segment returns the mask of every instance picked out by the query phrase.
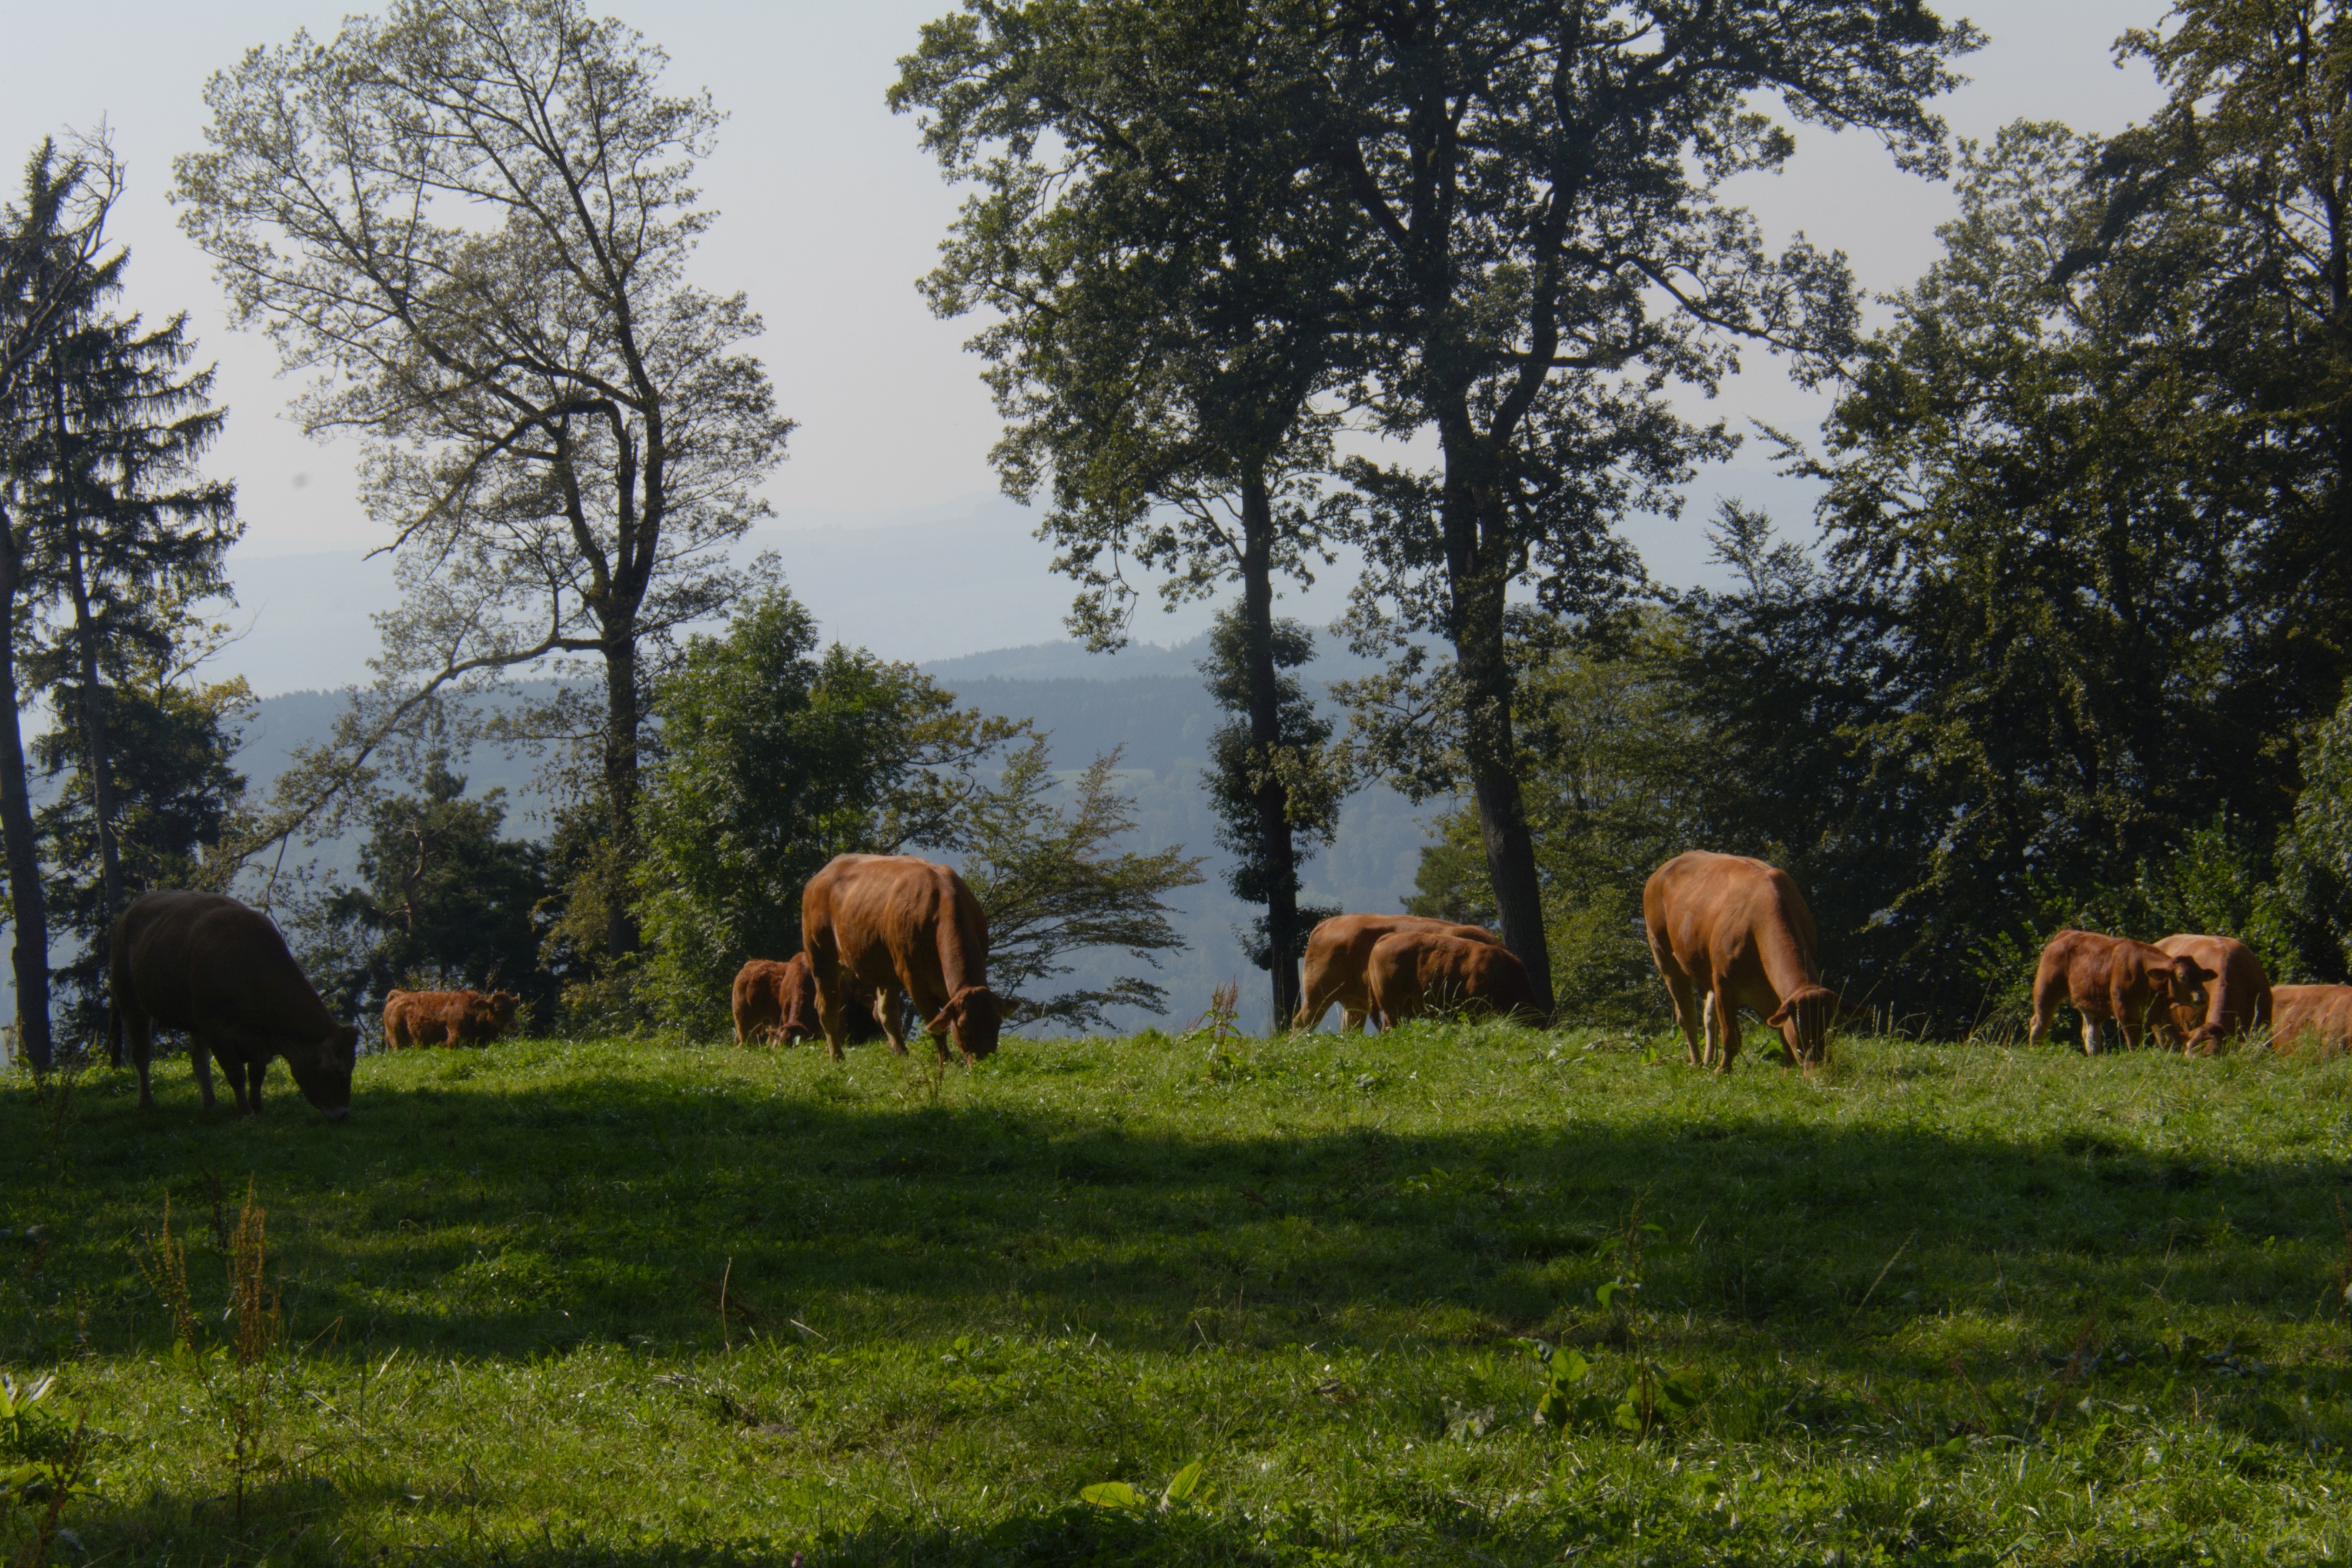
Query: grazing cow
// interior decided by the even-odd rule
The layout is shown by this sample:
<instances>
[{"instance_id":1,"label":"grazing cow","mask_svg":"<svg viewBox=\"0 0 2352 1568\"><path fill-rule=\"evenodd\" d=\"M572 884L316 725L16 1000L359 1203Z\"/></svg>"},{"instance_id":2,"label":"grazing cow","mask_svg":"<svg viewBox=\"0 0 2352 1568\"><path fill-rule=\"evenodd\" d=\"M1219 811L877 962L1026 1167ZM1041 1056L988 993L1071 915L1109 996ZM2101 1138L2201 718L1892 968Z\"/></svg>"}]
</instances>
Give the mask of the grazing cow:
<instances>
[{"instance_id":1,"label":"grazing cow","mask_svg":"<svg viewBox=\"0 0 2352 1568\"><path fill-rule=\"evenodd\" d=\"M2102 1023L2114 1020L2127 1049L2138 1047L2143 1021L2158 1034L2178 1039L2172 1010L2186 1008L2200 1017L2205 1012L2203 988L2217 974L2190 956L2176 956L2154 945L2073 929L2061 929L2042 949L2032 985L2033 1010L2028 1042L2038 1044L2046 1035L2059 1006L2071 1004L2082 1017L2084 1053L2098 1053Z\"/></svg>"},{"instance_id":2,"label":"grazing cow","mask_svg":"<svg viewBox=\"0 0 2352 1568\"><path fill-rule=\"evenodd\" d=\"M962 879L951 869L910 856L836 855L803 889L803 941L818 995L820 1021L834 1060L842 1060L851 999L865 995L879 998L882 1026L895 1051L906 1050L897 999L902 993L912 1004L944 1061L951 1037L968 1062L993 1052L999 1040L1002 1004L986 981L988 937L984 915Z\"/></svg>"},{"instance_id":3,"label":"grazing cow","mask_svg":"<svg viewBox=\"0 0 2352 1568\"><path fill-rule=\"evenodd\" d=\"M410 991L395 988L387 992L383 1019L386 1049L398 1051L414 1045L484 1046L506 1034L515 1023L520 998L502 991L485 993L474 990Z\"/></svg>"},{"instance_id":4,"label":"grazing cow","mask_svg":"<svg viewBox=\"0 0 2352 1568\"><path fill-rule=\"evenodd\" d=\"M1499 1015L1549 1028L1549 1022L1537 1001L1528 974L1517 958L1497 944L1464 938L1441 931L1407 930L1390 933L1373 945L1364 973L1370 1006L1392 1025L1428 1014Z\"/></svg>"},{"instance_id":5,"label":"grazing cow","mask_svg":"<svg viewBox=\"0 0 2352 1568\"><path fill-rule=\"evenodd\" d=\"M1828 1060L1827 1032L1838 1007L1837 996L1821 984L1815 923L1791 879L1783 871L1754 858L1693 851L1678 855L1654 873L1643 886L1643 912L1649 948L1667 990L1692 1062L1727 1073L1742 1047L1738 1009L1747 1006L1780 1031L1793 1062L1810 1066Z\"/></svg>"},{"instance_id":6,"label":"grazing cow","mask_svg":"<svg viewBox=\"0 0 2352 1568\"><path fill-rule=\"evenodd\" d=\"M795 955L787 961L751 959L743 966L734 981L731 1000L737 1043L763 1040L788 1046L823 1036L815 981L805 955ZM846 1007L845 1019L849 1043L863 1043L885 1037L874 1008L862 1003Z\"/></svg>"},{"instance_id":7,"label":"grazing cow","mask_svg":"<svg viewBox=\"0 0 2352 1568\"><path fill-rule=\"evenodd\" d=\"M1498 939L1486 928L1414 915L1355 914L1332 916L1317 924L1308 936L1302 964L1302 1000L1292 1023L1293 1030L1314 1030L1335 1001L1343 1009L1343 1028L1349 1033L1360 1032L1371 1009L1365 973L1374 946L1386 936L1405 931L1433 932L1497 946Z\"/></svg>"},{"instance_id":8,"label":"grazing cow","mask_svg":"<svg viewBox=\"0 0 2352 1568\"><path fill-rule=\"evenodd\" d=\"M2229 937L2183 934L2168 936L2154 946L2173 957L2187 956L2216 977L2207 989L2207 1006L2202 1009L2175 1004L2171 1010L2175 1032L2184 1037L2183 1050L2210 1055L2229 1037L2270 1029L2273 1010L2273 990L2257 956L2242 943Z\"/></svg>"},{"instance_id":9,"label":"grazing cow","mask_svg":"<svg viewBox=\"0 0 2352 1568\"><path fill-rule=\"evenodd\" d=\"M258 1115L268 1063L282 1054L303 1096L332 1120L348 1115L358 1030L335 1019L297 966L278 929L265 915L227 896L196 892L162 891L138 897L115 922L110 937L110 1030L118 1049L126 1032L139 1081L139 1104L152 1107L150 1065L156 1026L186 1031L194 1071L205 1108L215 1105L210 1061L220 1060L241 1113Z\"/></svg>"},{"instance_id":10,"label":"grazing cow","mask_svg":"<svg viewBox=\"0 0 2352 1568\"><path fill-rule=\"evenodd\" d=\"M2286 1051L2301 1049L2305 1040L2316 1047L2352 1048L2352 985L2280 985L2272 989L2273 1008L2271 1021L2274 1049Z\"/></svg>"}]
</instances>

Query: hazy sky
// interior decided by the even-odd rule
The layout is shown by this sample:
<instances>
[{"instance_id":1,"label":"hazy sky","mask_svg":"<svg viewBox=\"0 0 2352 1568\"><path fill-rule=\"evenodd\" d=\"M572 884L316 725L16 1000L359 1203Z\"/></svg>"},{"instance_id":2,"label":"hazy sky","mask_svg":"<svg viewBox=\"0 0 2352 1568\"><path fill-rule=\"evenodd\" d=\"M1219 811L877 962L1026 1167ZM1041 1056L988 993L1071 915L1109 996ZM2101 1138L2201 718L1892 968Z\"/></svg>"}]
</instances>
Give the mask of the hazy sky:
<instances>
[{"instance_id":1,"label":"hazy sky","mask_svg":"<svg viewBox=\"0 0 2352 1568\"><path fill-rule=\"evenodd\" d=\"M723 214L699 256L700 282L747 292L768 323L759 349L799 430L767 494L784 525L877 525L965 514L996 486L985 457L997 424L962 341L970 326L934 319L915 289L958 200L917 145L912 120L887 113L882 96L922 21L949 8L949 0L772 1L614 8L669 51L671 88L707 87L731 118L703 175L711 202ZM131 247L130 302L153 314L186 308L233 413L214 471L237 479L248 533L238 558L370 548L383 537L353 501L349 452L310 444L281 414L287 392L267 342L230 332L205 260L180 235L164 198L172 155L200 145L205 78L247 47L332 30L348 5L261 0L165 5L85 3L21 9L0 66L0 152L14 164L43 132L109 121L132 182L116 231ZM1962 8L1992 39L1966 67L1976 80L1943 107L1957 131L1981 137L2016 117L2056 118L2084 130L2113 131L2148 111L2158 96L2145 69L2116 70L2109 48L2118 32L2160 20L2158 0L1991 0ZM1894 172L1874 141L1801 131L1800 158L1786 176L1753 179L1743 191L1776 242L1795 229L1848 253L1869 287L1903 286L1935 257L1934 225L1951 212L1948 192ZM1700 518L1716 493L1773 487L1748 458L1695 486L1693 517L1641 539L1660 575L1686 581L1701 570ZM1752 416L1811 434L1823 404L1790 388L1768 358L1727 389L1722 406L1738 423ZM968 647L997 645L1008 633L975 621ZM994 526L1022 543L1016 520L991 507Z\"/></svg>"}]
</instances>

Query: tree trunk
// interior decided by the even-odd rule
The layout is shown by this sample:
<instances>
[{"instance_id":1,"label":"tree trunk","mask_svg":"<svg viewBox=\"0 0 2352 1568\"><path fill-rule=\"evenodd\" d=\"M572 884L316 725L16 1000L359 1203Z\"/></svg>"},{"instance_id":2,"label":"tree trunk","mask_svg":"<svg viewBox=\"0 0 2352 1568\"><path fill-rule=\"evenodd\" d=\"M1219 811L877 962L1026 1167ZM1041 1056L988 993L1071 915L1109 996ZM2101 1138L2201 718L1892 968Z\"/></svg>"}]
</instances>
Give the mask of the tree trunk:
<instances>
[{"instance_id":1,"label":"tree trunk","mask_svg":"<svg viewBox=\"0 0 2352 1568\"><path fill-rule=\"evenodd\" d=\"M1498 492L1487 479L1492 461L1465 417L1443 431L1445 465L1442 513L1448 559L1451 636L1464 688L1463 741L1503 944L1524 966L1538 1003L1548 1015L1554 1010L1550 969L1532 833L1528 824L1518 776L1512 710L1516 686L1505 650L1507 568L1484 545L1484 510Z\"/></svg>"},{"instance_id":2,"label":"tree trunk","mask_svg":"<svg viewBox=\"0 0 2352 1568\"><path fill-rule=\"evenodd\" d=\"M1262 464L1246 466L1242 479L1242 517L1244 528L1243 604L1249 685L1249 715L1253 755L1265 764L1284 740L1280 727L1280 690L1273 647L1271 564L1273 528L1270 497ZM1270 768L1255 792L1261 859L1265 869L1274 1033L1286 1031L1299 1003L1298 963L1304 944L1298 928L1297 862L1286 788Z\"/></svg>"},{"instance_id":3,"label":"tree trunk","mask_svg":"<svg viewBox=\"0 0 2352 1568\"><path fill-rule=\"evenodd\" d=\"M607 677L608 716L604 745L604 775L615 860L614 884L608 891L606 942L608 957L618 959L636 951L640 935L634 914L628 873L637 863L637 826L635 814L638 798L640 706L637 678L638 652L633 621L609 635L604 649Z\"/></svg>"},{"instance_id":4,"label":"tree trunk","mask_svg":"<svg viewBox=\"0 0 2352 1568\"><path fill-rule=\"evenodd\" d=\"M16 990L20 1049L36 1071L47 1071L54 1061L51 1030L47 916L20 727L14 632L21 562L11 518L0 508L0 845L5 845L14 933L12 961Z\"/></svg>"},{"instance_id":5,"label":"tree trunk","mask_svg":"<svg viewBox=\"0 0 2352 1568\"><path fill-rule=\"evenodd\" d=\"M101 870L101 908L94 929L107 934L126 903L116 831L117 805L99 670L97 638L87 587L79 519L69 515L65 521L68 546L68 579L76 619L76 635L81 679L79 703L85 768L90 782ZM116 1067L121 1064L121 1040L109 1030L110 1059Z\"/></svg>"}]
</instances>

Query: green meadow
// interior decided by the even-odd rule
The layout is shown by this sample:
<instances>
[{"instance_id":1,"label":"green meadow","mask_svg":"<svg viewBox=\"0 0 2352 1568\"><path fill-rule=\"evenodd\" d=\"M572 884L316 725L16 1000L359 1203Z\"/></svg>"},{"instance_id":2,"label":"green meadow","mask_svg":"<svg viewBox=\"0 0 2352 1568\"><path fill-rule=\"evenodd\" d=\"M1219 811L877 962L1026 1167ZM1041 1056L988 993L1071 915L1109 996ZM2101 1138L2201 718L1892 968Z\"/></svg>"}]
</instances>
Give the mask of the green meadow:
<instances>
[{"instance_id":1,"label":"green meadow","mask_svg":"<svg viewBox=\"0 0 2352 1568\"><path fill-rule=\"evenodd\" d=\"M158 1108L140 1113L127 1074L95 1071L63 1093L14 1079L0 1100L0 1371L49 1394L0 1430L0 1469L40 1460L78 1479L59 1508L11 1511L0 1558L75 1563L2116 1563L2329 1562L2352 1556L2347 1184L2352 1061L2113 1055L1853 1038L1811 1079L1750 1056L1727 1082L1703 1077L1655 1038L1417 1025L1378 1039L1016 1040L975 1070L860 1052L535 1041L364 1060L348 1124L325 1124L277 1075L262 1121L200 1112L183 1059L163 1068ZM230 1261L259 1224L263 1291L236 1310Z\"/></svg>"}]
</instances>

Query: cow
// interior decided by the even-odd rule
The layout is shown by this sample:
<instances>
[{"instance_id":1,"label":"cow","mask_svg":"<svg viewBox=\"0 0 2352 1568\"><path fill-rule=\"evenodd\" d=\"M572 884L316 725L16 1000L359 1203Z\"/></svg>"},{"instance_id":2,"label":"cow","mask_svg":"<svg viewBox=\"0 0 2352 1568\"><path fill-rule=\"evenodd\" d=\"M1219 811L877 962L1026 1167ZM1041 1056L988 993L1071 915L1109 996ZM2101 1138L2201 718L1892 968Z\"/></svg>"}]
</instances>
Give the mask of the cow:
<instances>
[{"instance_id":1,"label":"cow","mask_svg":"<svg viewBox=\"0 0 2352 1568\"><path fill-rule=\"evenodd\" d=\"M814 974L804 954L785 960L751 959L744 964L732 985L731 1006L738 1044L764 1040L787 1046L823 1036ZM880 998L845 1007L845 1019L848 1043L866 1043L885 1036L876 1012Z\"/></svg>"},{"instance_id":2,"label":"cow","mask_svg":"<svg viewBox=\"0 0 2352 1568\"><path fill-rule=\"evenodd\" d=\"M2153 945L2068 928L2058 931L2042 951L2032 986L2033 1010L2028 1043L2038 1044L2046 1035L2059 1006L2071 1004L2082 1017L2082 1037L2085 1054L2098 1054L2102 1024L2114 1020L2127 1049L2138 1046L2143 1023L2160 1035L2179 1039L2172 1015L2177 1008L2205 1014L2203 987L2218 977L2190 956L2177 956Z\"/></svg>"},{"instance_id":3,"label":"cow","mask_svg":"<svg viewBox=\"0 0 2352 1568\"><path fill-rule=\"evenodd\" d=\"M895 1051L905 1053L905 1031L896 999L903 994L930 1033L941 1060L948 1060L950 1037L968 1062L991 1054L998 1046L1003 1006L986 979L988 936L985 916L967 886L954 870L910 856L837 855L807 883L803 895L803 945L817 990L821 1025L833 1060L842 1061L850 1001L862 995L879 998L882 1026Z\"/></svg>"},{"instance_id":4,"label":"cow","mask_svg":"<svg viewBox=\"0 0 2352 1568\"><path fill-rule=\"evenodd\" d=\"M2352 985L2281 985L2272 988L2273 1008L2271 1020L2274 1050L2295 1051L2305 1037L2317 1048L2352 1049Z\"/></svg>"},{"instance_id":5,"label":"cow","mask_svg":"<svg viewBox=\"0 0 2352 1568\"><path fill-rule=\"evenodd\" d=\"M503 1036L514 1026L520 998L503 991L486 993L475 990L411 991L395 988L387 992L383 1016L386 1049L400 1050L415 1045L481 1046Z\"/></svg>"},{"instance_id":6,"label":"cow","mask_svg":"<svg viewBox=\"0 0 2352 1568\"><path fill-rule=\"evenodd\" d=\"M1828 1030L1838 1008L1838 997L1822 984L1815 922L1791 879L1781 870L1758 859L1691 850L1669 861L1648 878L1643 890L1643 916L1651 955L1667 989L1693 1064L1729 1072L1742 1046L1738 1009L1748 1007L1781 1033L1792 1062L1809 1069L1828 1060Z\"/></svg>"},{"instance_id":7,"label":"cow","mask_svg":"<svg viewBox=\"0 0 2352 1568\"><path fill-rule=\"evenodd\" d=\"M2183 1051L2211 1055L2226 1038L2270 1029L2273 1006L2273 990L2257 956L2242 943L2230 937L2184 934L2167 936L2153 946L2174 957L2187 956L2216 977L2207 988L2207 1005L2203 1009L2174 1003L2171 1012L2175 1033L2183 1037Z\"/></svg>"},{"instance_id":8,"label":"cow","mask_svg":"<svg viewBox=\"0 0 2352 1568\"><path fill-rule=\"evenodd\" d=\"M1497 944L1460 937L1443 931L1402 930L1382 936L1372 946L1364 973L1370 1007L1393 1025L1429 1014L1497 1015L1549 1028L1550 1022L1537 1000L1526 969L1516 956Z\"/></svg>"},{"instance_id":9,"label":"cow","mask_svg":"<svg viewBox=\"0 0 2352 1568\"><path fill-rule=\"evenodd\" d=\"M1343 1009L1343 1028L1349 1033L1360 1032L1371 1009L1365 973L1374 946L1385 936L1401 931L1430 931L1496 946L1499 939L1484 927L1408 915L1343 914L1320 920L1308 936L1302 964L1302 1000L1291 1024L1294 1030L1314 1030L1335 1002Z\"/></svg>"},{"instance_id":10,"label":"cow","mask_svg":"<svg viewBox=\"0 0 2352 1568\"><path fill-rule=\"evenodd\" d=\"M139 1104L153 1105L149 1071L156 1027L185 1030L204 1107L215 1106L210 1061L220 1060L241 1113L258 1116L268 1061L282 1055L304 1097L332 1121L347 1117L359 1030L334 1019L304 976L269 918L229 897L200 892L157 891L138 897L113 924L110 952L110 1033L118 1051L127 1034L139 1082Z\"/></svg>"}]
</instances>

